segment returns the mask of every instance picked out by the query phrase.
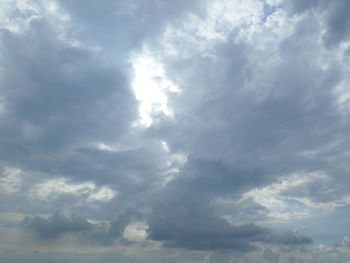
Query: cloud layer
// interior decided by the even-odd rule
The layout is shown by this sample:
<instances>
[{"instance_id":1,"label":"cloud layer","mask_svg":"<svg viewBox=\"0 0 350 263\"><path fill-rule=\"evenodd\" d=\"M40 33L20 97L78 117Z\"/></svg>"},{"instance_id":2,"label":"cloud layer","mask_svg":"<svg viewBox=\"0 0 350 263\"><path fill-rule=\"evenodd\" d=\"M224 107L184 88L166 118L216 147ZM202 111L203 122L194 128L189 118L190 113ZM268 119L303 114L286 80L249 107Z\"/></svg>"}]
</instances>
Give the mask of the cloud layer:
<instances>
[{"instance_id":1,"label":"cloud layer","mask_svg":"<svg viewBox=\"0 0 350 263\"><path fill-rule=\"evenodd\" d=\"M348 237L349 195L349 94L350 41L348 1L231 0L181 1L72 1L58 0L42 1L13 0L0 3L0 158L0 233L10 239L0 242L4 262L17 262L26 254L31 262L60 253L78 261L111 262L117 260L128 262L221 262L347 262L350 257ZM83 251L91 251L100 258L80 256Z\"/></svg>"}]
</instances>

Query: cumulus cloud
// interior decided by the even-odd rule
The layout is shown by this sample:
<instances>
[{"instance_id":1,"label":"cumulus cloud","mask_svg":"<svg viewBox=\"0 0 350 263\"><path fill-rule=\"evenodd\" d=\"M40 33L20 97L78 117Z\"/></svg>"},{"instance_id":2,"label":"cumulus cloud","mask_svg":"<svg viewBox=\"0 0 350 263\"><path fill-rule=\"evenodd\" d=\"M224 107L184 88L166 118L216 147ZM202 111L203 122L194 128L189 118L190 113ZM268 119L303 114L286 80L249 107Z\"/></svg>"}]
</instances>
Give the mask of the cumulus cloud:
<instances>
[{"instance_id":1,"label":"cumulus cloud","mask_svg":"<svg viewBox=\"0 0 350 263\"><path fill-rule=\"evenodd\" d=\"M333 247L328 243L347 234L345 230L350 200L348 193L349 103L349 28L348 1L313 0L309 1L270 0L142 1L72 1L60 0L40 1L14 0L9 3L0 3L0 189L0 233L32 233L39 240L69 240L69 244L87 239L92 251L103 251L101 246L114 244L109 251L138 255L149 249L166 255L167 262L185 261L212 262L323 262L332 257L339 262L349 259L347 238ZM326 220L337 225L328 232L322 227ZM24 245L14 237L13 242L29 249L30 244Z\"/></svg>"}]
</instances>

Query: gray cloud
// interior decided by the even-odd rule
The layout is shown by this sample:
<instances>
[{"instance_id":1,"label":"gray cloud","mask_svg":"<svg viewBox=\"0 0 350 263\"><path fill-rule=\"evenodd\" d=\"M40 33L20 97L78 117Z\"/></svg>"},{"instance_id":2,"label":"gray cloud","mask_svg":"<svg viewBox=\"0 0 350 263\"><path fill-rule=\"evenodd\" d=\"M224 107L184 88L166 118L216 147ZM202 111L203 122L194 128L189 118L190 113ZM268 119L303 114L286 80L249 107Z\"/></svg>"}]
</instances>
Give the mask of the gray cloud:
<instances>
[{"instance_id":1,"label":"gray cloud","mask_svg":"<svg viewBox=\"0 0 350 263\"><path fill-rule=\"evenodd\" d=\"M285 233L277 235L273 235L265 240L265 241L273 243L277 243L281 244L292 245L309 244L313 242L313 240L309 237L304 235L304 234L297 232L285 232Z\"/></svg>"},{"instance_id":2,"label":"gray cloud","mask_svg":"<svg viewBox=\"0 0 350 263\"><path fill-rule=\"evenodd\" d=\"M75 216L67 217L59 213L56 213L48 218L44 218L39 216L31 217L26 217L22 223L29 229L31 229L41 237L44 238L56 238L62 234L72 232L82 232L91 230L93 228L93 224L90 223L86 220L82 218Z\"/></svg>"},{"instance_id":3,"label":"gray cloud","mask_svg":"<svg viewBox=\"0 0 350 263\"><path fill-rule=\"evenodd\" d=\"M278 253L274 253L270 248L268 248L264 250L263 255L263 259L267 260L269 262L279 262L279 259L280 257Z\"/></svg>"},{"instance_id":4,"label":"gray cloud","mask_svg":"<svg viewBox=\"0 0 350 263\"><path fill-rule=\"evenodd\" d=\"M163 193L154 200L153 214L148 218L149 230L149 238L164 241L164 246L175 247L179 247L202 250L231 249L248 250L253 248L251 242L260 241L269 243L290 244L307 244L312 242L312 239L301 234L292 232L279 235L274 233L270 229L251 224L247 224L239 226L232 226L217 214L212 203L213 198L217 196L233 196L238 194L244 189L252 184L259 185L259 178L263 175L251 167L250 169L244 168L231 167L220 162L215 162L211 160L203 160L190 158L178 178L168 183Z\"/></svg>"},{"instance_id":5,"label":"gray cloud","mask_svg":"<svg viewBox=\"0 0 350 263\"><path fill-rule=\"evenodd\" d=\"M238 36L233 45L229 40L227 45L221 45L213 51L215 59L194 56L185 60L174 58L166 60L170 74L175 76L174 81L184 88L182 93L170 98L177 117L176 122L164 122L154 129L154 133L168 141L174 151L185 151L210 159L222 159L229 163L236 163L260 169L264 175L255 178L270 181L274 175L286 174L300 170L325 170L338 175L333 178L342 178L342 172L338 169L343 161L342 153L329 150L318 154L316 158L302 158L301 153L342 138L348 144L345 130L349 126L338 110L334 95L334 89L345 77L342 65L326 53L322 53L324 47L317 41L322 27L315 17L301 19L295 26L292 33L278 42L269 52L271 61L261 62L260 52L254 53L254 46L240 44ZM323 54L329 66L325 69L319 66L315 60L319 52ZM212 75L212 68L220 68L220 73ZM177 75L188 76L188 78L176 79ZM338 156L330 161L329 156ZM189 75L185 71L190 71L194 73Z\"/></svg>"},{"instance_id":6,"label":"gray cloud","mask_svg":"<svg viewBox=\"0 0 350 263\"><path fill-rule=\"evenodd\" d=\"M349 2L345 0L335 1L314 0L310 1L298 1L292 1L286 2L290 5L292 13L302 13L311 10L315 11L324 15L326 24L327 26L327 30L324 35L324 40L327 45L332 46L341 42L348 40L350 31L349 30L350 16L348 11L349 7Z\"/></svg>"},{"instance_id":7,"label":"gray cloud","mask_svg":"<svg viewBox=\"0 0 350 263\"><path fill-rule=\"evenodd\" d=\"M92 223L81 217L73 214L67 215L61 212L56 212L48 217L36 216L28 216L23 219L22 225L27 232L35 235L31 237L34 242L38 242L40 244L44 244L41 242L48 242L47 245L54 243L60 244L65 237L75 235L76 241L85 244L97 244L105 246L109 246L114 244L114 239L115 235L111 235L109 224L103 223Z\"/></svg>"},{"instance_id":8,"label":"gray cloud","mask_svg":"<svg viewBox=\"0 0 350 263\"><path fill-rule=\"evenodd\" d=\"M245 225L238 227L232 227L224 220L215 215L211 201L214 197L225 193L236 192L248 184L253 178L257 178L257 174L254 169L246 170L228 166L220 162L190 158L183 169L180 176L169 183L160 195L155 197L153 211L148 219L149 229L149 238L157 240L165 241L165 246L190 248L191 249L207 250L227 248L244 249L251 249L248 239L253 239L265 234L267 230L254 225ZM242 178L241 183L239 178Z\"/></svg>"},{"instance_id":9,"label":"gray cloud","mask_svg":"<svg viewBox=\"0 0 350 263\"><path fill-rule=\"evenodd\" d=\"M81 27L80 34L89 41L100 44L105 48L118 51L113 56L127 58L128 50L139 48L146 42L150 42L154 41L170 22L175 23L185 18L188 13L194 10L198 12L200 6L205 6L205 1L185 1L183 0L174 2L170 1L160 1L154 0L146 2L136 0L128 1L115 1L107 0L102 4L98 4L94 1L74 1L58 0L59 4L72 16ZM107 25L113 25L113 29L111 32L111 27Z\"/></svg>"},{"instance_id":10,"label":"gray cloud","mask_svg":"<svg viewBox=\"0 0 350 263\"><path fill-rule=\"evenodd\" d=\"M317 17L302 17L295 25L291 33L281 38L275 46L266 47L270 57L262 59L260 51L255 53L255 43L250 44L241 39L234 30L226 42L209 51L211 56L194 55L189 57L165 57L164 62L173 81L183 89L181 93L170 96L170 104L175 111L176 121L160 121L153 127L151 132L167 141L173 151L190 153L189 158L178 178L168 184L150 220L150 237L159 240L167 240L165 244L196 248L196 241L199 247L239 247L235 242L226 240L221 243L214 238L212 244L200 244L205 238L189 233L203 233L206 228L215 233L230 233L230 226L214 214L212 201L214 196L230 196L237 199L244 191L271 183L279 176L300 171L316 171L323 170L331 173L332 184L329 198L336 199L340 196L345 195L346 191L336 187L336 180L346 181L342 174L348 169L340 171L339 166L344 160L341 152L346 149L337 147L338 154L330 149L318 154L315 158L302 157L301 153L337 140L335 134L348 144L346 133L347 122L338 110L333 90L345 77L342 64L332 58L323 44L318 41L323 29ZM311 238L291 232L267 238L265 235L265 241L283 244L311 244ZM317 54L323 54L324 60L328 67L322 67L316 62ZM315 202L323 202L321 195L313 192ZM258 231L244 241L260 236ZM312 186L317 188L317 182L311 181ZM192 218L200 218L199 222ZM301 197L299 192L294 195Z\"/></svg>"},{"instance_id":11,"label":"gray cloud","mask_svg":"<svg viewBox=\"0 0 350 263\"><path fill-rule=\"evenodd\" d=\"M109 187L119 191L120 200L124 200L122 192L129 196L134 192L138 192L144 184L140 181L136 183L136 178L153 181L151 173L162 168L147 157L148 150L135 150L116 153L89 148L100 143L112 143L120 136L128 132L132 122L137 116L137 103L129 87L128 79L116 65L107 60L102 53L92 51L84 47L75 47L57 37L57 29L48 21L42 18L31 21L28 31L18 34L5 30L1 32L2 61L1 94L4 104L4 110L1 114L0 132L1 136L0 143L2 150L0 154L2 167L13 167L22 169L20 196L23 200L17 206L3 205L2 211L9 212L49 213L53 210L71 206L72 201L84 200L84 197L70 194L61 194L56 198L51 198L50 201L28 198L30 187L45 179L61 177L71 178L73 183L92 181L99 185L110 184ZM113 220L113 212L105 212L109 209L104 204L99 210L85 201L76 202L84 205L73 209L80 209L83 214L95 213L96 217L103 215L103 219ZM49 221L39 232L44 236L46 231L53 231ZM17 203L19 197L6 196L7 204ZM43 219L37 218L30 221L33 227L38 226ZM122 211L117 205L113 205L113 210ZM127 177L132 173L134 180ZM120 231L125 227L126 221Z\"/></svg>"},{"instance_id":12,"label":"gray cloud","mask_svg":"<svg viewBox=\"0 0 350 263\"><path fill-rule=\"evenodd\" d=\"M1 129L4 149L10 149L15 156L10 155L2 156L2 160L14 158L19 162L30 162L27 157L32 155L31 159L40 158L39 154L44 154L45 158L73 144L78 145L90 139L108 141L113 137L126 131L131 120L135 117L136 104L131 93L127 88L127 82L121 73L111 68L97 58L87 50L71 47L55 38L53 30L44 20L32 22L30 31L21 36L6 31L2 31L2 64L4 68L2 83L2 93L5 100L5 116L1 116L3 120Z\"/></svg>"},{"instance_id":13,"label":"gray cloud","mask_svg":"<svg viewBox=\"0 0 350 263\"><path fill-rule=\"evenodd\" d=\"M239 262L261 260L276 262L313 262L305 254L291 255L293 250L312 244L312 238L297 231L285 232L276 230L299 228L310 234L310 222L316 218L318 231L322 232L320 212L314 212L318 205L324 207L348 206L348 166L349 130L347 93L349 49L345 43L349 38L348 1L285 1L275 5L270 1L221 2L217 1L106 1L98 4L94 1L60 1L46 10L43 2L35 1L31 12L18 8L8 16L22 23L35 14L20 33L7 25L1 28L0 125L0 152L2 213L17 213L25 216L24 225L42 239L58 239L75 233L109 246L114 242L126 247L139 246L138 242L123 240L123 231L132 222L148 223L147 245L162 242L164 251L195 250L216 250L213 260L228 261L228 253L221 258L220 250L232 250L256 255L252 258L239 257ZM130 57L144 51L164 66L165 76L180 88L182 92L167 92L167 102L174 116L155 113L151 127L136 127L139 103L132 91L133 72ZM293 218L278 218L276 214L293 214L293 206L282 207L284 199L302 204L305 211L300 222ZM103 201L89 197L105 187L115 194ZM81 217L54 214L47 218L35 215L52 213L56 209L78 213ZM290 182L286 179L295 174L305 175L304 181ZM62 179L67 190L59 192L52 184ZM83 218L106 222L102 229ZM340 212L326 208L327 218L335 217ZM48 190L43 198L37 190L43 184ZM88 190L81 190L85 182L91 185ZM325 177L312 177L313 173L325 174ZM247 192L251 194L248 199L242 199ZM279 247L290 247L283 252Z\"/></svg>"}]
</instances>

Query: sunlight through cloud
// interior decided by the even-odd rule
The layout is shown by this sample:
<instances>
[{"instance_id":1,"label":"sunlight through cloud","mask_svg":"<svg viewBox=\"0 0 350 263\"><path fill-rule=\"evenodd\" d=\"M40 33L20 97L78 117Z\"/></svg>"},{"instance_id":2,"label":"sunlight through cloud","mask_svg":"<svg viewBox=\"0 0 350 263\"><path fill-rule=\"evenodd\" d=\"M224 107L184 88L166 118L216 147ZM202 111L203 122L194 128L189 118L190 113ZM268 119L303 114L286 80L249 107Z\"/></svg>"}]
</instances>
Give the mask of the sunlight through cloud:
<instances>
[{"instance_id":1,"label":"sunlight through cloud","mask_svg":"<svg viewBox=\"0 0 350 263\"><path fill-rule=\"evenodd\" d=\"M153 116L160 113L170 117L173 117L173 112L168 105L167 92L180 92L179 88L175 85L166 77L163 65L156 60L149 52L144 51L140 54L136 54L131 60L134 72L134 77L132 85L136 98L140 103L139 108L139 116L140 118L136 125L148 127L153 123Z\"/></svg>"}]
</instances>

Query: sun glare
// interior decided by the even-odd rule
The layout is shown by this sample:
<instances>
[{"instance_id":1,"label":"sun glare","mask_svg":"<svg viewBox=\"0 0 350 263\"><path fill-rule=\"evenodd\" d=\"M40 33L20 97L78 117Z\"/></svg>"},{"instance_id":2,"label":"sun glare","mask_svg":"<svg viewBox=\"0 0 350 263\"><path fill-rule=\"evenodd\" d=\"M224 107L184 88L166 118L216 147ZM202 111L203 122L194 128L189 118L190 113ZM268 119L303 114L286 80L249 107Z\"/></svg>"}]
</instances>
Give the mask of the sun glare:
<instances>
[{"instance_id":1,"label":"sun glare","mask_svg":"<svg viewBox=\"0 0 350 263\"><path fill-rule=\"evenodd\" d=\"M173 116L173 112L168 106L167 92L178 92L180 91L177 86L167 79L163 65L159 62L147 52L143 52L138 54L131 59L131 62L133 66L134 74L134 78L132 83L132 87L136 97L139 102L139 119L136 124L137 125L148 127L153 123L153 116L160 113L170 117Z\"/></svg>"}]
</instances>

